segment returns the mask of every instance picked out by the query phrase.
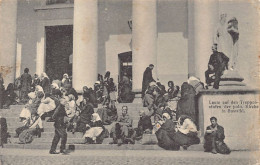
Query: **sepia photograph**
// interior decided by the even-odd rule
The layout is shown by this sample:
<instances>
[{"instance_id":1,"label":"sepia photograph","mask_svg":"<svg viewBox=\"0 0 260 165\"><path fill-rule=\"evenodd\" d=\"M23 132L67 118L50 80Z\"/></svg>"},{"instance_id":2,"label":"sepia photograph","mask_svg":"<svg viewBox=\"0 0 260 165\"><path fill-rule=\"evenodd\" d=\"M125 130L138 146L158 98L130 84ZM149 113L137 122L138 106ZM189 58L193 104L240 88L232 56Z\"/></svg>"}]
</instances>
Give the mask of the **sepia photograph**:
<instances>
[{"instance_id":1,"label":"sepia photograph","mask_svg":"<svg viewBox=\"0 0 260 165\"><path fill-rule=\"evenodd\" d=\"M259 109L260 89L260 0L0 0L0 165L154 165L260 165L260 113Z\"/></svg>"}]
</instances>

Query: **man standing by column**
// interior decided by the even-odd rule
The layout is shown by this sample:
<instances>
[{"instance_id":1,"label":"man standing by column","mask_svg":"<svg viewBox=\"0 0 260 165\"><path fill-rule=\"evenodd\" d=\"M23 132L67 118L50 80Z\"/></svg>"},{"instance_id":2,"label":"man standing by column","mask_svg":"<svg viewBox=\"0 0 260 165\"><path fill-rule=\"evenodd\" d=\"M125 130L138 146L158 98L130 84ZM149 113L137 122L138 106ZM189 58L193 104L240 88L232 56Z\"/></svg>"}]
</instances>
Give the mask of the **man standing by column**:
<instances>
[{"instance_id":1,"label":"man standing by column","mask_svg":"<svg viewBox=\"0 0 260 165\"><path fill-rule=\"evenodd\" d=\"M147 67L143 74L142 89L142 98L144 97L145 93L145 92L147 89L150 83L151 82L155 81L153 78L152 73L152 69L153 71L154 65L152 64L150 64L149 67Z\"/></svg>"}]
</instances>

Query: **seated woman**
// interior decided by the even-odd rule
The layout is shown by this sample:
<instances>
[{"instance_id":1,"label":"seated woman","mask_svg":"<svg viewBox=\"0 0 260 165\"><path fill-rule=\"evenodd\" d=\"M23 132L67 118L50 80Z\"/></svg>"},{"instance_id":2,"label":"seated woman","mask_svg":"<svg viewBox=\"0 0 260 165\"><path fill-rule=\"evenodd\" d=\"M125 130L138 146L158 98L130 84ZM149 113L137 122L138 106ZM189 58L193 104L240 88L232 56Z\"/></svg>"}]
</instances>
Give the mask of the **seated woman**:
<instances>
[{"instance_id":1,"label":"seated woman","mask_svg":"<svg viewBox=\"0 0 260 165\"><path fill-rule=\"evenodd\" d=\"M56 107L55 102L54 100L50 98L50 94L48 93L45 94L45 99L41 100L41 103L38 108L38 115L41 116L44 114L54 110Z\"/></svg>"},{"instance_id":2,"label":"seated woman","mask_svg":"<svg viewBox=\"0 0 260 165\"><path fill-rule=\"evenodd\" d=\"M17 96L15 92L14 91L14 87L13 83L10 83L7 87L6 91L4 93L4 98L3 96L4 104L4 108L9 108L10 105L18 103L16 101Z\"/></svg>"},{"instance_id":3,"label":"seated woman","mask_svg":"<svg viewBox=\"0 0 260 165\"><path fill-rule=\"evenodd\" d=\"M158 145L163 148L167 150L178 150L180 149L180 145L173 139L175 132L175 125L173 121L170 118L169 114L164 113L163 116L163 120L159 122L160 125L158 129L155 133L158 141Z\"/></svg>"},{"instance_id":4,"label":"seated woman","mask_svg":"<svg viewBox=\"0 0 260 165\"><path fill-rule=\"evenodd\" d=\"M118 102L123 103L131 103L133 100L135 95L134 94L131 90L131 82L129 78L128 77L126 72L124 72L123 75L121 82L119 84L119 93Z\"/></svg>"},{"instance_id":5,"label":"seated woman","mask_svg":"<svg viewBox=\"0 0 260 165\"><path fill-rule=\"evenodd\" d=\"M104 137L102 136L101 135L103 131L104 133L105 129L99 116L97 113L93 113L92 116L91 122L87 125L87 129L84 135L86 141L84 142L92 144L93 143L101 144L103 141Z\"/></svg>"},{"instance_id":6,"label":"seated woman","mask_svg":"<svg viewBox=\"0 0 260 165\"><path fill-rule=\"evenodd\" d=\"M138 128L134 130L136 130L136 139L141 139L143 134L146 133L144 134L149 134L151 133L153 128L152 124L151 119L150 117L145 115L145 109L144 111L143 109L139 111L140 118L138 122Z\"/></svg>"},{"instance_id":7,"label":"seated woman","mask_svg":"<svg viewBox=\"0 0 260 165\"><path fill-rule=\"evenodd\" d=\"M34 135L38 135L39 138L41 135L42 124L41 120L38 119L40 119L36 112L37 111L34 111L28 115L30 116L24 120L24 125L16 129L16 134L17 138L24 130L30 129L28 128L33 129L35 129L36 134Z\"/></svg>"},{"instance_id":8,"label":"seated woman","mask_svg":"<svg viewBox=\"0 0 260 165\"><path fill-rule=\"evenodd\" d=\"M185 115L182 115L178 120L177 127L177 131L173 139L181 146L186 150L189 146L195 144L199 144L200 142L200 140L197 135L197 128L192 119L189 117Z\"/></svg>"},{"instance_id":9,"label":"seated woman","mask_svg":"<svg viewBox=\"0 0 260 165\"><path fill-rule=\"evenodd\" d=\"M86 124L89 124L91 121L91 117L94 112L94 110L93 105L89 102L88 98L84 98L80 105L81 112L80 114L80 118L78 122L78 125L76 130L77 132L81 132L85 133L85 132L87 128L86 129Z\"/></svg>"}]
</instances>

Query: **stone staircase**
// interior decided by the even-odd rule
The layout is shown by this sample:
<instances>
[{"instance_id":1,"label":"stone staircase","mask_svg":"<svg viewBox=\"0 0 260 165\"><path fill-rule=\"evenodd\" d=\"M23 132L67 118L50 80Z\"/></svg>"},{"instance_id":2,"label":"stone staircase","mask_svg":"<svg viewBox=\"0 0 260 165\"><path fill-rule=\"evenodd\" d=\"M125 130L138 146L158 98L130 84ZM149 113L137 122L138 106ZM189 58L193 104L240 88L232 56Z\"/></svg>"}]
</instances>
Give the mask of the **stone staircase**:
<instances>
[{"instance_id":1,"label":"stone staircase","mask_svg":"<svg viewBox=\"0 0 260 165\"><path fill-rule=\"evenodd\" d=\"M50 149L51 144L54 134L54 129L53 122L46 122L48 118L43 122L44 130L40 138L35 137L32 143L28 144L20 144L19 138L14 137L16 134L15 129L23 125L19 120L19 115L24 105L13 105L8 109L0 109L0 116L6 118L8 130L10 137L7 144L4 144L4 148L12 148L35 149ZM96 149L101 150L106 149L111 150L163 150L159 146L155 144L151 145L142 145L142 140L138 141L134 144L129 144L118 146L115 144L109 144L112 140L112 138L105 138L102 144L83 144L84 140L82 133L76 132L73 134L70 132L68 132L67 148L74 150L81 150ZM121 108L124 104L128 106L128 114L132 117L133 121L133 127L136 128L139 120L139 111L142 107L142 103L126 103L122 104L117 104L118 114L121 114ZM189 146L189 150L203 150L202 145ZM104 125L110 131L113 126L115 122L110 125ZM156 139L156 135L147 135L149 138Z\"/></svg>"}]
</instances>

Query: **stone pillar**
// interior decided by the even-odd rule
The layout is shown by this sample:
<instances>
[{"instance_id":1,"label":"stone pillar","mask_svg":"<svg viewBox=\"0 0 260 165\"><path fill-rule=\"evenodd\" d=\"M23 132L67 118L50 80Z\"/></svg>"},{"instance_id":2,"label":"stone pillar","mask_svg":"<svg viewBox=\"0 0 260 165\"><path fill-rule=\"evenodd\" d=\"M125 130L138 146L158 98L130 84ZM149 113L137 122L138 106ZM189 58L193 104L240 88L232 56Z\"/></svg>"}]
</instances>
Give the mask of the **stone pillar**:
<instances>
[{"instance_id":1,"label":"stone pillar","mask_svg":"<svg viewBox=\"0 0 260 165\"><path fill-rule=\"evenodd\" d=\"M1 0L0 3L0 55L0 72L2 73L6 88L9 83L13 83L15 78L16 62L16 35L17 15L17 0Z\"/></svg>"},{"instance_id":2,"label":"stone pillar","mask_svg":"<svg viewBox=\"0 0 260 165\"><path fill-rule=\"evenodd\" d=\"M73 36L73 69L72 73L73 79L73 86L77 91L81 92L83 86L93 87L94 84L97 79L97 57L98 55L97 50L98 42L97 38L98 26L98 0L74 0L74 13Z\"/></svg>"},{"instance_id":3,"label":"stone pillar","mask_svg":"<svg viewBox=\"0 0 260 165\"><path fill-rule=\"evenodd\" d=\"M153 72L154 78L156 78L157 70L157 41L157 0L133 0L132 27L132 49L133 55L132 59L133 63L133 92L140 92L142 87L142 83L143 73L150 63L155 65Z\"/></svg>"},{"instance_id":4,"label":"stone pillar","mask_svg":"<svg viewBox=\"0 0 260 165\"><path fill-rule=\"evenodd\" d=\"M205 0L201 1L193 1L193 13L194 24L193 39L193 43L189 43L194 45L194 64L195 62L193 75L199 78L204 82L205 82L205 74L204 74L208 67L207 67L210 56L212 53L211 47L212 47L214 37L215 29L217 25L218 19L218 0ZM189 14L189 16L193 16L191 15Z\"/></svg>"}]
</instances>

